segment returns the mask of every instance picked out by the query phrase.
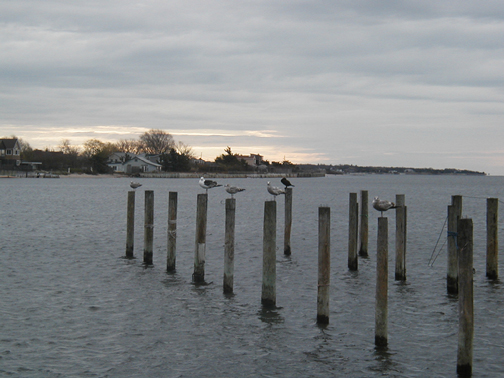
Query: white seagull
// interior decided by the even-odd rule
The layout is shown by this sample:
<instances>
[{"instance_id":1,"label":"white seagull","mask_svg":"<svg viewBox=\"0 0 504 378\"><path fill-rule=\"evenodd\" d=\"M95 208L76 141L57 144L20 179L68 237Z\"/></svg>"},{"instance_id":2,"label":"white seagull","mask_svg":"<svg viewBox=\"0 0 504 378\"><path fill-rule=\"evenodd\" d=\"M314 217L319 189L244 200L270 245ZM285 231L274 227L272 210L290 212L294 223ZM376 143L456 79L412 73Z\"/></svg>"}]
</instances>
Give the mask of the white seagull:
<instances>
[{"instance_id":1,"label":"white seagull","mask_svg":"<svg viewBox=\"0 0 504 378\"><path fill-rule=\"evenodd\" d=\"M216 183L218 182L215 181L206 179L203 177L201 177L199 181L199 185L204 189L207 191L211 188L222 186L222 185Z\"/></svg>"},{"instance_id":2,"label":"white seagull","mask_svg":"<svg viewBox=\"0 0 504 378\"><path fill-rule=\"evenodd\" d=\"M134 189L138 188L139 187L143 185L137 182L131 181L130 183L130 187Z\"/></svg>"},{"instance_id":3,"label":"white seagull","mask_svg":"<svg viewBox=\"0 0 504 378\"><path fill-rule=\"evenodd\" d=\"M273 195L275 200L276 200L276 196L281 194L285 194L285 190L271 185L271 184L268 180L267 185L267 189L269 193Z\"/></svg>"},{"instance_id":4,"label":"white seagull","mask_svg":"<svg viewBox=\"0 0 504 378\"><path fill-rule=\"evenodd\" d=\"M246 189L235 186L231 186L228 184L227 184L224 186L226 191L231 194L231 198L235 198L232 196L237 193L245 190Z\"/></svg>"},{"instance_id":5,"label":"white seagull","mask_svg":"<svg viewBox=\"0 0 504 378\"><path fill-rule=\"evenodd\" d=\"M383 217L383 211L387 211L387 210L396 208L396 206L394 203L387 200L380 200L379 197L374 197L372 204L374 208L375 209L381 212L381 216Z\"/></svg>"}]
</instances>

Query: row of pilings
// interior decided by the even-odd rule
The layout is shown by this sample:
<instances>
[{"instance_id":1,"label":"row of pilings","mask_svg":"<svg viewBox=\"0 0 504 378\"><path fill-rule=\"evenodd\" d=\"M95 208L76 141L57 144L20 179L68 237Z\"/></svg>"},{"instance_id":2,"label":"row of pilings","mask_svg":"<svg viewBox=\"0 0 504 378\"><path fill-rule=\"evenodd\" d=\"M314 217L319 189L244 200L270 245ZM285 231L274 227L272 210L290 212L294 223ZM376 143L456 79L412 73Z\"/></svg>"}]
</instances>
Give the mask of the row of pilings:
<instances>
[{"instance_id":1,"label":"row of pilings","mask_svg":"<svg viewBox=\"0 0 504 378\"><path fill-rule=\"evenodd\" d=\"M472 372L474 322L473 295L473 220L462 218L462 195L452 196L452 203L448 208L447 293L458 295L459 311L459 328L457 362L457 373L461 376L470 376ZM386 347L388 343L388 255L389 239L388 218L382 216L378 218L377 241L375 323L375 346ZM263 254L261 304L266 307L276 307L276 293L277 201L265 201L264 206L263 239ZM317 324L323 326L329 324L330 272L330 229L331 219L329 207L319 207L318 222L318 275L317 298ZM362 190L360 212L356 193L349 193L348 270L358 270L358 256L368 256L368 191ZM206 193L197 195L197 207L193 283L205 284L205 264L208 197ZM225 204L225 234L223 290L226 294L233 293L235 229L236 198L227 198ZM395 280L406 280L407 209L404 195L399 193L396 197L395 270ZM487 198L487 278L498 279L498 199ZM168 272L175 271L176 262L177 208L177 192L169 192L169 199L166 268ZM154 191L145 190L144 242L143 260L145 264L153 264ZM134 239L135 191L129 191L128 195L126 257L134 258ZM285 204L284 255L290 255L292 251L290 241L292 221L292 188L286 189Z\"/></svg>"}]
</instances>

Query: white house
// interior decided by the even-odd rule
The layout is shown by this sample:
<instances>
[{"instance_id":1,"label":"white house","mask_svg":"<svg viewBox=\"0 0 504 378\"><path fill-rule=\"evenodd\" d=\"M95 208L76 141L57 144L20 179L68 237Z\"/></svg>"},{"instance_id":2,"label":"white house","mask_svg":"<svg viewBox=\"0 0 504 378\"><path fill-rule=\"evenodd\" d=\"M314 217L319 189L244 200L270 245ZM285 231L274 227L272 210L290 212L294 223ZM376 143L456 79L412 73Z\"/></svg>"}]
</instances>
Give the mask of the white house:
<instances>
[{"instance_id":1,"label":"white house","mask_svg":"<svg viewBox=\"0 0 504 378\"><path fill-rule=\"evenodd\" d=\"M113 153L109 158L107 165L112 168L114 172L121 173L131 174L133 173L146 172L148 173L161 171L162 165L149 160L147 158L130 153Z\"/></svg>"}]
</instances>

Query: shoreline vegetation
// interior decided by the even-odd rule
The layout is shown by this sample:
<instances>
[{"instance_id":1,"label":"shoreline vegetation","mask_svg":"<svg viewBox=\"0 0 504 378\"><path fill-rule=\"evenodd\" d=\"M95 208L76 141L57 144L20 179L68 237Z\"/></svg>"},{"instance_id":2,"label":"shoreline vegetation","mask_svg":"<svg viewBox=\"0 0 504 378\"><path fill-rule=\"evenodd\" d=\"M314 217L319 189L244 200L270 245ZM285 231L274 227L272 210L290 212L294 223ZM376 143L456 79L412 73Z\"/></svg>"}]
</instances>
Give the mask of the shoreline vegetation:
<instances>
[{"instance_id":1,"label":"shoreline vegetation","mask_svg":"<svg viewBox=\"0 0 504 378\"><path fill-rule=\"evenodd\" d=\"M486 173L462 169L448 168L441 169L427 168L364 166L349 164L295 164L285 159L281 161L269 161L259 154L241 155L233 152L231 147L227 146L222 154L210 162L196 157L191 147L180 141L175 141L171 134L161 129L152 129L140 135L139 139L121 140L115 143L91 139L85 142L83 147L73 146L68 139L62 140L59 150L44 150L32 149L28 142L14 136L0 140L4 144L12 145L11 154L6 158L0 159L0 176L52 178L56 176L81 175L72 177L105 177L109 175L116 177L128 176L137 177L181 178L210 177L320 177L326 175L365 174L412 174L435 175L487 175Z\"/></svg>"}]
</instances>

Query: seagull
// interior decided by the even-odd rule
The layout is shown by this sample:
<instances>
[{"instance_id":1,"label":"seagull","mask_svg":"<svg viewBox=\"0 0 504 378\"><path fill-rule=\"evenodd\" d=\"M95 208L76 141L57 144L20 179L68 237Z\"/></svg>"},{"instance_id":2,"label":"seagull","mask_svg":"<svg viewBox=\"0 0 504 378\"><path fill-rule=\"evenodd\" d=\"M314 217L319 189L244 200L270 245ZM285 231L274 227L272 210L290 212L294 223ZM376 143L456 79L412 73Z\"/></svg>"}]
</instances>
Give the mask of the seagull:
<instances>
[{"instance_id":1,"label":"seagull","mask_svg":"<svg viewBox=\"0 0 504 378\"><path fill-rule=\"evenodd\" d=\"M286 186L284 187L286 188L290 186L294 187L294 185L290 183L290 181L285 177L284 176L281 180L281 183Z\"/></svg>"},{"instance_id":2,"label":"seagull","mask_svg":"<svg viewBox=\"0 0 504 378\"><path fill-rule=\"evenodd\" d=\"M199 185L207 191L211 188L223 186L214 181L205 179L204 177L201 177L199 181Z\"/></svg>"},{"instance_id":3,"label":"seagull","mask_svg":"<svg viewBox=\"0 0 504 378\"><path fill-rule=\"evenodd\" d=\"M234 186L231 186L228 184L225 185L225 190L229 193L231 194L231 198L235 198L232 196L237 193L246 190L243 188L238 187Z\"/></svg>"},{"instance_id":4,"label":"seagull","mask_svg":"<svg viewBox=\"0 0 504 378\"><path fill-rule=\"evenodd\" d=\"M130 187L134 189L135 189L139 187L143 185L137 182L132 181L131 183L130 181Z\"/></svg>"},{"instance_id":5,"label":"seagull","mask_svg":"<svg viewBox=\"0 0 504 378\"><path fill-rule=\"evenodd\" d=\"M396 205L392 202L385 200L380 200L379 197L374 197L372 204L375 209L381 212L381 216L383 217L383 211L387 211L388 209L392 209L396 208Z\"/></svg>"},{"instance_id":6,"label":"seagull","mask_svg":"<svg viewBox=\"0 0 504 378\"><path fill-rule=\"evenodd\" d=\"M268 180L267 185L267 189L269 193L273 195L275 200L276 200L276 196L280 194L285 194L285 190L277 187L272 186L270 182Z\"/></svg>"}]
</instances>

